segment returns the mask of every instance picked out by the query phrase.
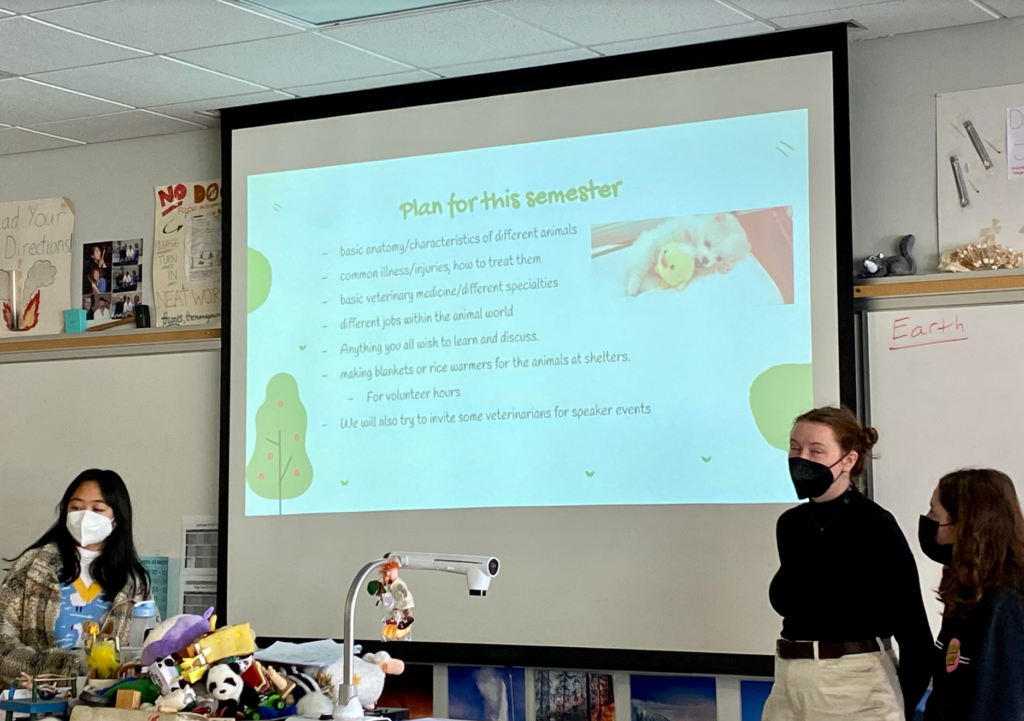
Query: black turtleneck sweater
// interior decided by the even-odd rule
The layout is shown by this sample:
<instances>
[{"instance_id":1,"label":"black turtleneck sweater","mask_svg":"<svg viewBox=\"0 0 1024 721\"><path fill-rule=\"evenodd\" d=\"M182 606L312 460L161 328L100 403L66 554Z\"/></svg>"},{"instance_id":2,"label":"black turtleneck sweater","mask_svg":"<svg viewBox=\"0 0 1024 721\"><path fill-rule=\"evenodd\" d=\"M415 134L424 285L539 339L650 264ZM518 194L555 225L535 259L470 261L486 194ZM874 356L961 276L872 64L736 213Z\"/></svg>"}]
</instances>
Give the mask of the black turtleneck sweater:
<instances>
[{"instance_id":1,"label":"black turtleneck sweater","mask_svg":"<svg viewBox=\"0 0 1024 721\"><path fill-rule=\"evenodd\" d=\"M899 674L908 719L912 719L916 707L928 685L933 642L923 603L916 564L905 537L891 514L853 489L841 497L826 503L806 503L784 512L777 524L777 542L781 565L770 586L770 600L775 610L783 617L782 637L789 640L842 642L894 637L900 646Z\"/></svg>"}]
</instances>

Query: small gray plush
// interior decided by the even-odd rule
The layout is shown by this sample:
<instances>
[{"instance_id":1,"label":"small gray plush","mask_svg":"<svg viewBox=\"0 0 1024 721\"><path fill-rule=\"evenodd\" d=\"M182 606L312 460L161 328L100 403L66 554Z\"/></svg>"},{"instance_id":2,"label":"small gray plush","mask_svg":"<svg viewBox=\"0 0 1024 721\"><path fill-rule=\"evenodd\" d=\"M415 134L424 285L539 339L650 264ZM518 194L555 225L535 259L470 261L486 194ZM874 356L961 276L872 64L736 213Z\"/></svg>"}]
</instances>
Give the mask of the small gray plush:
<instances>
[{"instance_id":1,"label":"small gray plush","mask_svg":"<svg viewBox=\"0 0 1024 721\"><path fill-rule=\"evenodd\" d=\"M917 274L917 263L913 255L913 250L916 238L911 233L902 237L899 242L899 255L886 257L882 253L870 256L863 261L864 270L857 278L872 278L890 276L905 276Z\"/></svg>"}]
</instances>

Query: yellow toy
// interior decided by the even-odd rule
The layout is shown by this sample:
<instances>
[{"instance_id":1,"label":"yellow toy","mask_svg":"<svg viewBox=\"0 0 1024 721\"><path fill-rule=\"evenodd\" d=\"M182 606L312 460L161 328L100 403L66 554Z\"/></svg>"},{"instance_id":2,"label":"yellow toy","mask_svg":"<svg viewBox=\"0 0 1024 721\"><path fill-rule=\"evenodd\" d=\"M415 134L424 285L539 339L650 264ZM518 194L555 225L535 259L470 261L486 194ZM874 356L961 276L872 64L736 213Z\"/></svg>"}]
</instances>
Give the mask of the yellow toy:
<instances>
[{"instance_id":1,"label":"yellow toy","mask_svg":"<svg viewBox=\"0 0 1024 721\"><path fill-rule=\"evenodd\" d=\"M695 273L695 260L693 256L685 252L682 245L676 242L670 242L663 247L655 262L655 271L660 278L664 289L674 288L681 291L689 282Z\"/></svg>"},{"instance_id":2,"label":"yellow toy","mask_svg":"<svg viewBox=\"0 0 1024 721\"><path fill-rule=\"evenodd\" d=\"M99 625L92 621L86 621L83 626L83 644L86 655L86 663L90 670L90 678L103 680L116 679L120 665L120 648L118 640L113 634L113 623L109 620L101 630Z\"/></svg>"},{"instance_id":3,"label":"yellow toy","mask_svg":"<svg viewBox=\"0 0 1024 721\"><path fill-rule=\"evenodd\" d=\"M193 645L183 650L182 656L201 659L207 666L211 666L222 660L234 657L244 657L252 655L256 652L255 636L248 623L244 623L215 630L200 639Z\"/></svg>"}]
</instances>

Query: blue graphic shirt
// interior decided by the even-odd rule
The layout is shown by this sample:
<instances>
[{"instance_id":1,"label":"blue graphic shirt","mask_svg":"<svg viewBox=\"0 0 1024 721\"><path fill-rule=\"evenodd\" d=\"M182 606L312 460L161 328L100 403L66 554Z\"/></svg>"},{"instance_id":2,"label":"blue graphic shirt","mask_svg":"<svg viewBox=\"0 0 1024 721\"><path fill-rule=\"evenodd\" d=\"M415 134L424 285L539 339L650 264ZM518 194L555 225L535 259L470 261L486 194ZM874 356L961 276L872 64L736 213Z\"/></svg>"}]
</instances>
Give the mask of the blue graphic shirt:
<instances>
[{"instance_id":1,"label":"blue graphic shirt","mask_svg":"<svg viewBox=\"0 0 1024 721\"><path fill-rule=\"evenodd\" d=\"M61 585L61 604L54 632L55 642L58 647L68 649L83 646L83 627L86 622L93 621L101 625L102 618L111 609L112 603L104 598L99 584L91 578L91 564L100 553L79 549L82 572L79 578L72 583Z\"/></svg>"}]
</instances>

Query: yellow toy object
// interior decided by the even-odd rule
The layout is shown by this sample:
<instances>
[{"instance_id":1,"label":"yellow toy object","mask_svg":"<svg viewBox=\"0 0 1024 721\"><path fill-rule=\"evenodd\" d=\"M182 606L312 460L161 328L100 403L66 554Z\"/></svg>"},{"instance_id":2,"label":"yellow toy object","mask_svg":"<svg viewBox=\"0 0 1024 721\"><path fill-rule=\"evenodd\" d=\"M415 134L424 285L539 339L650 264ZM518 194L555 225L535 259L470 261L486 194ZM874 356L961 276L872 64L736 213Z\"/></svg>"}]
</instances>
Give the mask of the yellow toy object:
<instances>
[{"instance_id":1,"label":"yellow toy object","mask_svg":"<svg viewBox=\"0 0 1024 721\"><path fill-rule=\"evenodd\" d=\"M681 291L689 282L695 273L695 258L683 250L681 243L671 242L664 246L658 255L655 264L655 271L661 279L664 288L674 288Z\"/></svg>"},{"instance_id":2,"label":"yellow toy object","mask_svg":"<svg viewBox=\"0 0 1024 721\"><path fill-rule=\"evenodd\" d=\"M95 639L87 652L87 664L91 671L90 677L96 679L116 679L120 665L119 653L114 641L106 639Z\"/></svg>"},{"instance_id":3,"label":"yellow toy object","mask_svg":"<svg viewBox=\"0 0 1024 721\"><path fill-rule=\"evenodd\" d=\"M256 652L255 636L248 623L244 623L219 629L208 634L182 652L185 657L200 658L207 666L211 666L220 661L234 657L244 657L252 655Z\"/></svg>"}]
</instances>

